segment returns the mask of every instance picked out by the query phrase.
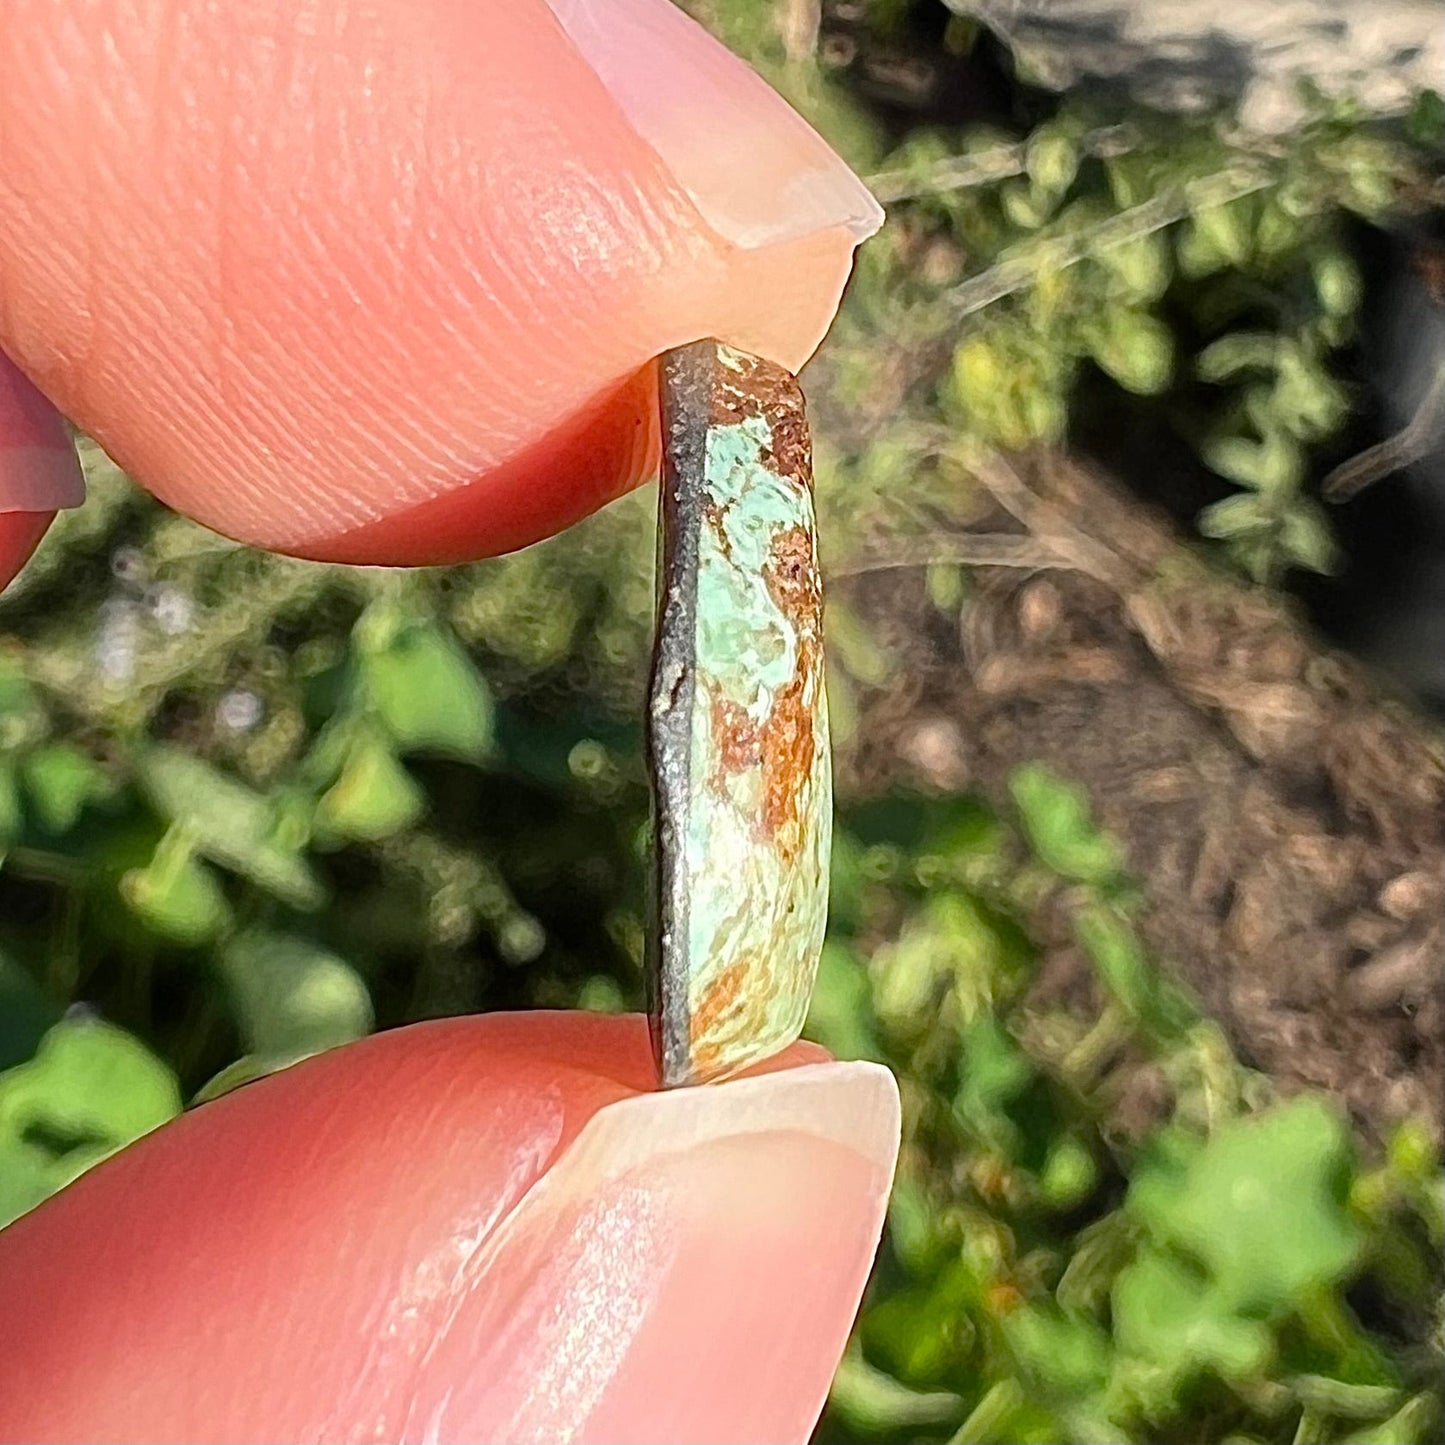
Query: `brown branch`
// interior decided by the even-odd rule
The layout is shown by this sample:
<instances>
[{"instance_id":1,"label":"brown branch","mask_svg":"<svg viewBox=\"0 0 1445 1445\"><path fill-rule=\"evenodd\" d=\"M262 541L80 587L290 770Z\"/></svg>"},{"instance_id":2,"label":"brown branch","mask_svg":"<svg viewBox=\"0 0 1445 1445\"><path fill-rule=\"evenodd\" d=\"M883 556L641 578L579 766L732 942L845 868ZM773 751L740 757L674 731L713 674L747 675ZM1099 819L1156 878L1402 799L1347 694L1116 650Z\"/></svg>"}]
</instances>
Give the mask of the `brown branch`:
<instances>
[{"instance_id":1,"label":"brown branch","mask_svg":"<svg viewBox=\"0 0 1445 1445\"><path fill-rule=\"evenodd\" d=\"M1374 483L1394 474L1423 459L1445 438L1445 366L1441 364L1410 422L1395 435L1361 452L1332 470L1322 482L1322 494L1332 502L1344 502Z\"/></svg>"},{"instance_id":2,"label":"brown branch","mask_svg":"<svg viewBox=\"0 0 1445 1445\"><path fill-rule=\"evenodd\" d=\"M1036 542L1060 560L1054 564L1083 573L1111 586L1124 586L1117 557L1070 523L1062 511L1048 503L1024 482L1016 470L999 454L991 453L970 461L970 469L1003 508L1027 529Z\"/></svg>"},{"instance_id":3,"label":"brown branch","mask_svg":"<svg viewBox=\"0 0 1445 1445\"><path fill-rule=\"evenodd\" d=\"M1027 168L1027 144L1021 142L999 145L973 154L947 157L922 170L900 168L877 173L868 178L868 185L879 201L886 205L902 200L922 198L991 183L1024 174ZM1101 158L1126 154L1138 145L1138 136L1131 127L1119 125L1099 128L1085 135L1080 143L1080 150L1086 155Z\"/></svg>"},{"instance_id":4,"label":"brown branch","mask_svg":"<svg viewBox=\"0 0 1445 1445\"><path fill-rule=\"evenodd\" d=\"M962 319L1034 284L1045 275L1054 273L1163 229L1200 210L1216 208L1268 187L1274 178L1263 168L1241 167L1220 172L1165 191L1102 222L1070 234L1037 237L1010 248L994 266L958 286L949 296L949 308L955 319Z\"/></svg>"},{"instance_id":5,"label":"brown branch","mask_svg":"<svg viewBox=\"0 0 1445 1445\"><path fill-rule=\"evenodd\" d=\"M786 59L790 65L799 65L813 59L816 53L821 23L821 0L782 0L778 24Z\"/></svg>"},{"instance_id":6,"label":"brown branch","mask_svg":"<svg viewBox=\"0 0 1445 1445\"><path fill-rule=\"evenodd\" d=\"M1054 550L1045 542L1028 535L963 533L942 536L932 535L894 539L881 550L828 569L828 577L839 579L888 570L942 564L1023 569L1029 571L1076 568L1077 564Z\"/></svg>"}]
</instances>

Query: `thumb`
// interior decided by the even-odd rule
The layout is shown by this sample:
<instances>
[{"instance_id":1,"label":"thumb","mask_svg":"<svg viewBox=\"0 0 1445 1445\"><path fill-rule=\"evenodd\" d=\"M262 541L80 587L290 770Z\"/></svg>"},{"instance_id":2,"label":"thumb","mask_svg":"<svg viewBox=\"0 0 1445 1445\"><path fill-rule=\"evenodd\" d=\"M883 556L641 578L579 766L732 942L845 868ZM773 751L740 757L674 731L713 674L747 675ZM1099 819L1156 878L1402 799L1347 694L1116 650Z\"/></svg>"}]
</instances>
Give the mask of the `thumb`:
<instances>
[{"instance_id":1,"label":"thumb","mask_svg":"<svg viewBox=\"0 0 1445 1445\"><path fill-rule=\"evenodd\" d=\"M301 12L266 2L91 0L57 20L51 0L12 0L0 32L0 346L52 401L162 499L230 536L301 555L362 562L439 562L515 548L561 528L652 473L658 449L652 357L672 346L712 334L797 369L829 325L857 240L878 224L878 207L829 149L756 77L666 0L515 0L500 6L441 0L323 0Z\"/></svg>"},{"instance_id":2,"label":"thumb","mask_svg":"<svg viewBox=\"0 0 1445 1445\"><path fill-rule=\"evenodd\" d=\"M654 1094L644 1020L581 1014L513 1014L446 1020L395 1031L323 1055L195 1110L108 1160L0 1236L0 1440L806 1441L841 1353L877 1242L897 1143L898 1097L890 1076L876 1065L819 1063L820 1051L798 1045L770 1072L715 1086Z\"/></svg>"}]
</instances>

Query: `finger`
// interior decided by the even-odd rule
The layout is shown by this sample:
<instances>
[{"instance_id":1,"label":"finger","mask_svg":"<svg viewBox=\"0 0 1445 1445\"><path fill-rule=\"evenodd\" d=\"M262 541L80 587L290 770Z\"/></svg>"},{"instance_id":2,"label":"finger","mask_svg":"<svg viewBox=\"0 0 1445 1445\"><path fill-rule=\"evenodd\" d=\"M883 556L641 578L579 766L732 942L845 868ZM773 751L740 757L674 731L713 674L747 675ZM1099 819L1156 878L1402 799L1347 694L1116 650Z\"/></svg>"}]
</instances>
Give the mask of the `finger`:
<instances>
[{"instance_id":1,"label":"finger","mask_svg":"<svg viewBox=\"0 0 1445 1445\"><path fill-rule=\"evenodd\" d=\"M12 0L0 36L0 345L55 402L160 497L222 532L281 550L352 561L444 561L517 547L569 523L653 472L658 444L651 359L664 349L711 333L797 368L828 326L858 238L877 225L879 211L848 170L757 78L665 0L515 0L503 6L444 0L325 0L305 11L254 0L219 6L188 0L89 0L58 23L50 0Z\"/></svg>"},{"instance_id":2,"label":"finger","mask_svg":"<svg viewBox=\"0 0 1445 1445\"><path fill-rule=\"evenodd\" d=\"M53 518L54 513L38 512L0 512L0 592L6 587L33 553Z\"/></svg>"},{"instance_id":3,"label":"finger","mask_svg":"<svg viewBox=\"0 0 1445 1445\"><path fill-rule=\"evenodd\" d=\"M36 1440L318 1439L805 1441L846 1338L877 1240L898 1139L897 1091L876 1066L817 1063L818 1051L798 1045L773 1073L706 1088L655 1094L643 1021L578 1014L526 1014L440 1021L381 1035L310 1061L196 1110L106 1162L0 1236L0 1438Z\"/></svg>"},{"instance_id":4,"label":"finger","mask_svg":"<svg viewBox=\"0 0 1445 1445\"><path fill-rule=\"evenodd\" d=\"M59 414L13 366L0 354L0 591L4 588L37 546L57 508L74 506L84 499L84 487L76 454Z\"/></svg>"}]
</instances>

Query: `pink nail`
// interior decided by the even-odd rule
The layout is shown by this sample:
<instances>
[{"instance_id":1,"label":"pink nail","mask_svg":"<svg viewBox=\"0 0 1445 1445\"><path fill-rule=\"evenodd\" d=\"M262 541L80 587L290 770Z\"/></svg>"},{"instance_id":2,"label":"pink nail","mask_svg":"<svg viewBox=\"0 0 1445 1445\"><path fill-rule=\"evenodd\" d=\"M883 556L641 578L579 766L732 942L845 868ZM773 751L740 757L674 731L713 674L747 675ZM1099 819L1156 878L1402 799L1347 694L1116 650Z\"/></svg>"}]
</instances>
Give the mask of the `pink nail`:
<instances>
[{"instance_id":1,"label":"pink nail","mask_svg":"<svg viewBox=\"0 0 1445 1445\"><path fill-rule=\"evenodd\" d=\"M7 358L0 354L0 512L47 512L81 505L85 498L84 479L76 453L59 412Z\"/></svg>"}]
</instances>

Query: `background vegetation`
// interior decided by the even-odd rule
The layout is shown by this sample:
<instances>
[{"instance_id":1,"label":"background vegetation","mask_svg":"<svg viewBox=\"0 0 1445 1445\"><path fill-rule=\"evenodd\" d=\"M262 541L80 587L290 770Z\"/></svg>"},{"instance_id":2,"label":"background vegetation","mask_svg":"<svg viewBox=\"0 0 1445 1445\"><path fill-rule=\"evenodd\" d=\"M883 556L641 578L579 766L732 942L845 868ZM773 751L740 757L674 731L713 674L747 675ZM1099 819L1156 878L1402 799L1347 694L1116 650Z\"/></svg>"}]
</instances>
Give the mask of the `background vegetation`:
<instances>
[{"instance_id":1,"label":"background vegetation","mask_svg":"<svg viewBox=\"0 0 1445 1445\"><path fill-rule=\"evenodd\" d=\"M478 567L407 573L306 565L250 554L162 511L88 448L91 501L64 519L0 607L0 1223L195 1100L376 1028L449 1012L528 1006L636 1008L640 997L646 797L637 714L651 624L652 497L632 497L554 542ZM832 927L809 1032L840 1054L888 1062L904 1090L907 1139L885 1247L822 1427L826 1440L1424 1442L1440 1430L1442 1208L1438 1156L1425 1120L1362 1146L1329 1098L1277 1095L1139 940L1139 893L1075 781L1029 764L1012 776L1007 798L841 795ZM1423 93L1409 117L1384 124L1323 101L1287 144L1244 141L1217 115L1187 120L1027 88L977 32L929 0L828 7L822 45L805 6L713 0L691 7L814 117L890 201L891 224L865 251L819 382L819 501L835 568L964 505L959 470L988 451L1063 444L1088 426L1081 397L1176 436L1213 490L1197 521L1229 564L1263 584L1335 567L1350 544L1322 504L1319 481L1361 406L1345 371L1363 294L1359 232L1437 208L1441 98ZM851 85L858 50L904 36L991 76L989 114L901 119ZM882 645L841 598L831 618L837 727L846 754L861 692L889 677ZM1057 899L1090 972L1091 1010L1051 995L1032 921ZM969 584L965 569L934 563L928 587L945 612ZM1129 1080L1166 1079L1166 1098L1140 1110ZM920 358L901 379L880 357Z\"/></svg>"}]
</instances>

